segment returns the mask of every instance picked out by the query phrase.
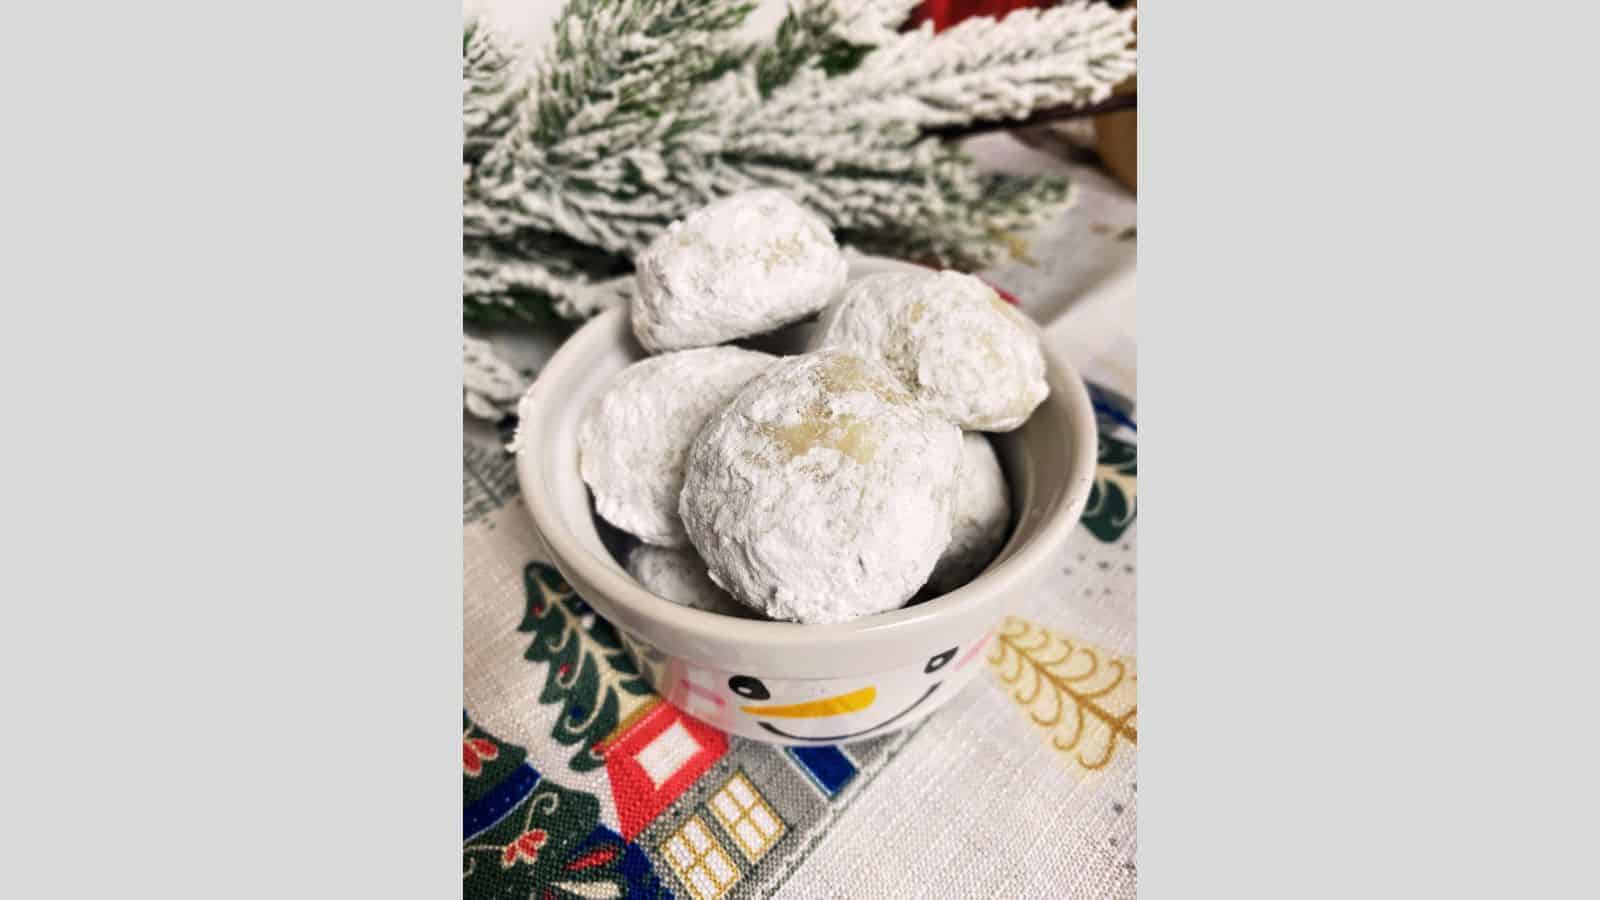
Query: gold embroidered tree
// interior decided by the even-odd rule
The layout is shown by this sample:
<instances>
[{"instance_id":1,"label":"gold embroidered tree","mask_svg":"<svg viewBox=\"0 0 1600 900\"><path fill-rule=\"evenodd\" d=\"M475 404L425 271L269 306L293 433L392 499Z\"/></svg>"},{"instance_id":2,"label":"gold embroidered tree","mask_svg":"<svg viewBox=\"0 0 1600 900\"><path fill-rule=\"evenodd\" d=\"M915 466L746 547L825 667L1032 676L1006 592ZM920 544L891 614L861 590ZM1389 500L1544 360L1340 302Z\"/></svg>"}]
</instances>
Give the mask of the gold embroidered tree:
<instances>
[{"instance_id":1,"label":"gold embroidered tree","mask_svg":"<svg viewBox=\"0 0 1600 900\"><path fill-rule=\"evenodd\" d=\"M1121 744L1136 745L1136 674L1133 662L1060 636L1040 626L1015 617L1008 617L996 636L987 660L1011 695L1035 724L1047 730L1051 745L1083 769L1093 771L1106 767Z\"/></svg>"}]
</instances>

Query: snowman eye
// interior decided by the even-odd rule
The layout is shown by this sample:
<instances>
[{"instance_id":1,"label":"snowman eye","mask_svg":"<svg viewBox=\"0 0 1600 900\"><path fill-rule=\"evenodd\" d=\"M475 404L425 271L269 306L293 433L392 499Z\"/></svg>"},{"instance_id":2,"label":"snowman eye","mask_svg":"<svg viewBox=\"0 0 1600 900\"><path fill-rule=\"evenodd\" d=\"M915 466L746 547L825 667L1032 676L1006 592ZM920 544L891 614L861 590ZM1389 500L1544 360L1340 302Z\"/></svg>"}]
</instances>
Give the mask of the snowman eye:
<instances>
[{"instance_id":1,"label":"snowman eye","mask_svg":"<svg viewBox=\"0 0 1600 900\"><path fill-rule=\"evenodd\" d=\"M947 664L953 657L958 649L953 647L930 658L925 667L925 673L933 673Z\"/></svg>"},{"instance_id":2,"label":"snowman eye","mask_svg":"<svg viewBox=\"0 0 1600 900\"><path fill-rule=\"evenodd\" d=\"M730 678L728 684L730 690L739 695L754 700L766 700L770 698L770 692L760 680L750 676L737 675Z\"/></svg>"}]
</instances>

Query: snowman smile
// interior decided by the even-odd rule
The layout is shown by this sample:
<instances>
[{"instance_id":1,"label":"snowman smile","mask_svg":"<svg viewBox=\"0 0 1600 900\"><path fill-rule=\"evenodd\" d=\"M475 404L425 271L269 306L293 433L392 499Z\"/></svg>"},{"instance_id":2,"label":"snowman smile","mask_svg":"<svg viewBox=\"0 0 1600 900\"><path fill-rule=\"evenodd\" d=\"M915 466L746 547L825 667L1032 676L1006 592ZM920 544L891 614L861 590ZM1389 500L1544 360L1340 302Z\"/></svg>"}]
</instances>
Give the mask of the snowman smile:
<instances>
[{"instance_id":1,"label":"snowman smile","mask_svg":"<svg viewBox=\"0 0 1600 900\"><path fill-rule=\"evenodd\" d=\"M887 726L904 716L932 695L942 682L936 682L908 706L888 719L867 728L846 734L823 736L806 736L789 733L765 721L757 721L758 725L769 732L787 739L831 743L858 737ZM797 713L781 707L765 711L769 715L810 717L852 711L854 709L835 709L833 713L806 712ZM841 706L848 704L838 702L864 694L867 701L854 708L864 708L875 695L875 690L867 688L853 694L816 702L820 704L832 703ZM744 707L745 711L759 716L763 711L761 707Z\"/></svg>"}]
</instances>

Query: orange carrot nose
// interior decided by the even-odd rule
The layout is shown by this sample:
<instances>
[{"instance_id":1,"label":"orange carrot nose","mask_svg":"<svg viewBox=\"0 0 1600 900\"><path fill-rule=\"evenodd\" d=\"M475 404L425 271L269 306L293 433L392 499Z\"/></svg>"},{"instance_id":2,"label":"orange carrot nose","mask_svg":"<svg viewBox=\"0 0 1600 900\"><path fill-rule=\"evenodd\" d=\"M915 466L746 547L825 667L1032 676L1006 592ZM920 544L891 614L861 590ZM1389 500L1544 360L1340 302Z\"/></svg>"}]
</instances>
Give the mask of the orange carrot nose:
<instances>
[{"instance_id":1,"label":"orange carrot nose","mask_svg":"<svg viewBox=\"0 0 1600 900\"><path fill-rule=\"evenodd\" d=\"M831 716L863 710L872 705L876 696L875 686L868 686L855 691L826 698L790 705L768 706L742 706L741 710L752 715L791 718L811 718Z\"/></svg>"}]
</instances>

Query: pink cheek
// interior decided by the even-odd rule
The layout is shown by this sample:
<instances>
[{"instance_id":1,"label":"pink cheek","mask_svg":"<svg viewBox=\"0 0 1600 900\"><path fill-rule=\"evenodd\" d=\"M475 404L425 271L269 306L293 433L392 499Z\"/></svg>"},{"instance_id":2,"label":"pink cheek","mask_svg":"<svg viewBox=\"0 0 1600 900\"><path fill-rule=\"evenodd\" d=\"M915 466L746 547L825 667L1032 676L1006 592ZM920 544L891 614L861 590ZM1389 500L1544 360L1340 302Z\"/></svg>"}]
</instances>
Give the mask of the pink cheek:
<instances>
[{"instance_id":1,"label":"pink cheek","mask_svg":"<svg viewBox=\"0 0 1600 900\"><path fill-rule=\"evenodd\" d=\"M723 697L716 693L690 681L686 680L682 682L685 686L689 694L707 700L719 708L726 706L726 702Z\"/></svg>"},{"instance_id":2,"label":"pink cheek","mask_svg":"<svg viewBox=\"0 0 1600 900\"><path fill-rule=\"evenodd\" d=\"M984 638L974 644L961 658L956 665L955 670L960 670L969 664L987 644L990 636L986 635Z\"/></svg>"}]
</instances>

